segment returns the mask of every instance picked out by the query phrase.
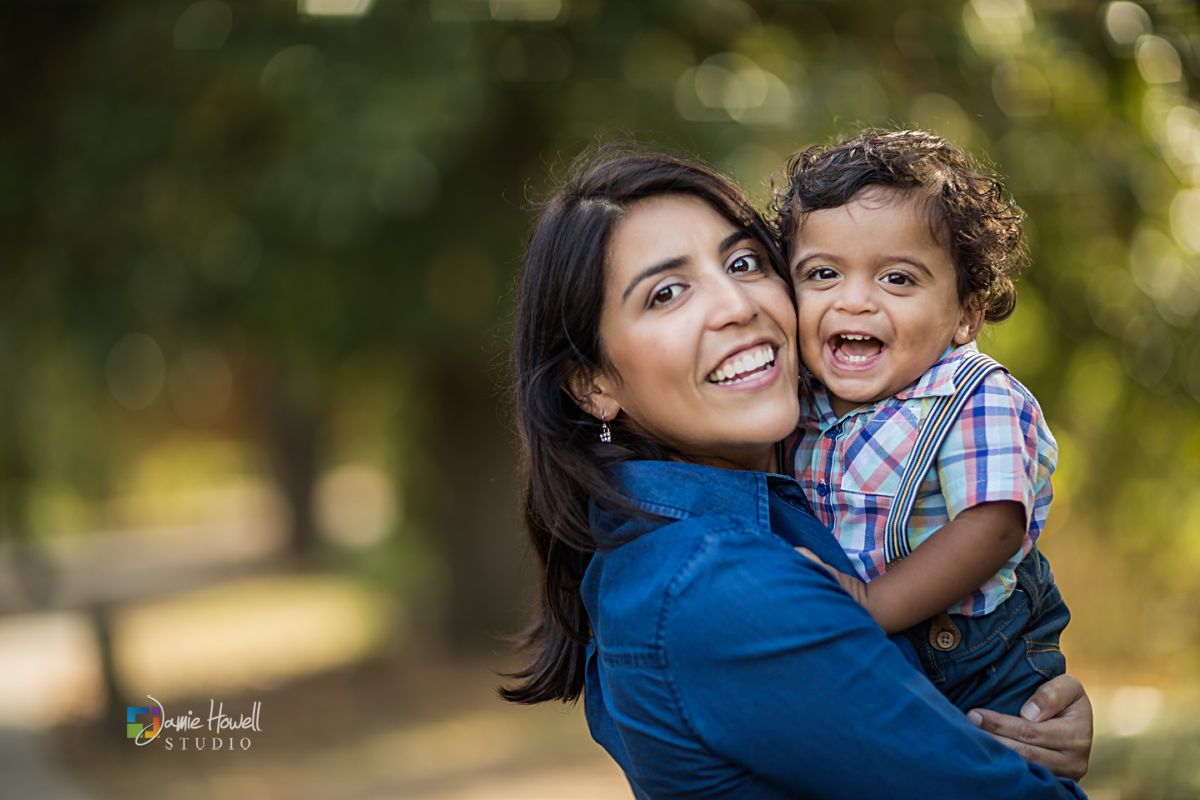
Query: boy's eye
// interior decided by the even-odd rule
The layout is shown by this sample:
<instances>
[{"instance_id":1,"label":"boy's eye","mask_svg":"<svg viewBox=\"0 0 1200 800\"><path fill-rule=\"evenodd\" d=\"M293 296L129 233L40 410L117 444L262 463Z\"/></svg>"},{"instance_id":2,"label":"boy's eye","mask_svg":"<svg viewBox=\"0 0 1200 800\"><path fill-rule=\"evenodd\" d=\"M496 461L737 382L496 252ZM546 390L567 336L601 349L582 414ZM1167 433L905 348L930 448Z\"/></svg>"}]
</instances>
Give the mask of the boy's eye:
<instances>
[{"instance_id":1,"label":"boy's eye","mask_svg":"<svg viewBox=\"0 0 1200 800\"><path fill-rule=\"evenodd\" d=\"M761 269L758 255L753 253L746 253L736 256L730 263L728 268L731 273L748 273L758 271Z\"/></svg>"},{"instance_id":2,"label":"boy's eye","mask_svg":"<svg viewBox=\"0 0 1200 800\"><path fill-rule=\"evenodd\" d=\"M837 277L836 271L829 267L816 267L808 272L806 277L813 280L831 280Z\"/></svg>"},{"instance_id":3,"label":"boy's eye","mask_svg":"<svg viewBox=\"0 0 1200 800\"><path fill-rule=\"evenodd\" d=\"M902 272L890 272L883 276L884 283L894 286L905 286L913 284L910 276Z\"/></svg>"},{"instance_id":4,"label":"boy's eye","mask_svg":"<svg viewBox=\"0 0 1200 800\"><path fill-rule=\"evenodd\" d=\"M670 284L655 291L651 297L649 305L652 307L668 303L674 299L682 290L681 284Z\"/></svg>"}]
</instances>

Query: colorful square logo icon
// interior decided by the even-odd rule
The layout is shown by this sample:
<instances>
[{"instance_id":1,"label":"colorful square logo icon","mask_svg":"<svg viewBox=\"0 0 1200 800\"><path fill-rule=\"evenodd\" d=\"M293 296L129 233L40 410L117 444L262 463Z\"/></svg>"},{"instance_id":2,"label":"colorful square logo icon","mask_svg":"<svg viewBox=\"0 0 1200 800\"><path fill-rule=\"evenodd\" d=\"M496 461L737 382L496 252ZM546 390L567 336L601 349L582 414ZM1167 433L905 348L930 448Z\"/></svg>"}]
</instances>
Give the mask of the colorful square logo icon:
<instances>
[{"instance_id":1,"label":"colorful square logo icon","mask_svg":"<svg viewBox=\"0 0 1200 800\"><path fill-rule=\"evenodd\" d=\"M160 706L147 707L137 706L129 706L127 710L127 739L132 739L141 744L151 741L157 736L161 728L163 712Z\"/></svg>"}]
</instances>

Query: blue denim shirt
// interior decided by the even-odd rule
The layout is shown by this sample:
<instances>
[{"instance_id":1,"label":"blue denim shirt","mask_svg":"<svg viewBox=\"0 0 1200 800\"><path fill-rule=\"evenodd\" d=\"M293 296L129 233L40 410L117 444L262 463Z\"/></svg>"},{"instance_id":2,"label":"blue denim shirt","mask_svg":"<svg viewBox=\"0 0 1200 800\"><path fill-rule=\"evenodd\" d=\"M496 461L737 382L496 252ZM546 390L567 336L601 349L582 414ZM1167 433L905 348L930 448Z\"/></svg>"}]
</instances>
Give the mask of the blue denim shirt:
<instances>
[{"instance_id":1,"label":"blue denim shirt","mask_svg":"<svg viewBox=\"0 0 1200 800\"><path fill-rule=\"evenodd\" d=\"M592 507L591 520L598 547L580 589L595 633L587 654L585 709L592 735L622 767L637 798L916 798L1085 798L1078 786L1029 763L968 723L914 665L911 649L890 640L825 570L792 550L805 545L833 567L850 568L832 535L813 517L797 483L784 476L716 469L692 464L644 461L619 464L616 474L627 497L641 509L666 520L616 514Z\"/></svg>"}]
</instances>

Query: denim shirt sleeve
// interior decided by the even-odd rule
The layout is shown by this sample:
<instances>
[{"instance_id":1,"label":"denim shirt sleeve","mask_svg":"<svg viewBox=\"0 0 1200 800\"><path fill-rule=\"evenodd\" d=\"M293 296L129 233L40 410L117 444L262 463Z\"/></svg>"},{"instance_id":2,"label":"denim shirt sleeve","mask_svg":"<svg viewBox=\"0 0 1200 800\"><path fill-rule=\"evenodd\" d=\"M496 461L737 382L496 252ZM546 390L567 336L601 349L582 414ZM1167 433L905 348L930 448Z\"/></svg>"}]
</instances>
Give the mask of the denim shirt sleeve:
<instances>
[{"instance_id":1,"label":"denim shirt sleeve","mask_svg":"<svg viewBox=\"0 0 1200 800\"><path fill-rule=\"evenodd\" d=\"M906 660L873 621L823 569L792 551L784 541L732 520L728 528L708 534L669 585L660 631L667 671L678 709L699 740L718 756L798 796L850 799L885 795L890 798L968 797L982 800L1086 797L1076 784L1029 763L973 726Z\"/></svg>"}]
</instances>

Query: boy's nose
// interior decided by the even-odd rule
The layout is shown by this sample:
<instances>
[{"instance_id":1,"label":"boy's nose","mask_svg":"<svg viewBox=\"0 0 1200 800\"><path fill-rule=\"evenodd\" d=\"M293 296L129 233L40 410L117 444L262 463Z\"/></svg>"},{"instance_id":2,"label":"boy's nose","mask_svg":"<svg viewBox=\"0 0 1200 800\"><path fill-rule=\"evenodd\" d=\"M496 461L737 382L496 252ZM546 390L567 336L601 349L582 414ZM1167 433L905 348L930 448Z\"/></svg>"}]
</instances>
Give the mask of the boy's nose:
<instances>
[{"instance_id":1,"label":"boy's nose","mask_svg":"<svg viewBox=\"0 0 1200 800\"><path fill-rule=\"evenodd\" d=\"M863 313L877 310L872 283L865 281L848 281L841 288L837 295L834 306L837 310L849 313Z\"/></svg>"}]
</instances>

